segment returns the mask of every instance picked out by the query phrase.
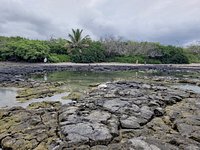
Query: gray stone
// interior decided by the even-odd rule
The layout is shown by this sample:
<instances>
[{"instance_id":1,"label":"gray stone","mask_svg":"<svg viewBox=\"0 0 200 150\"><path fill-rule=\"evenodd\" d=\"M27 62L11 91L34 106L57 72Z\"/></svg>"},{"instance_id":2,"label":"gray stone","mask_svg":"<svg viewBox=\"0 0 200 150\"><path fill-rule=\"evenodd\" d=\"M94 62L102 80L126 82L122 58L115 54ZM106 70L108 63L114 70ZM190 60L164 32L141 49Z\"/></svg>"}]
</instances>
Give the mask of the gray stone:
<instances>
[{"instance_id":1,"label":"gray stone","mask_svg":"<svg viewBox=\"0 0 200 150\"><path fill-rule=\"evenodd\" d=\"M132 117L129 117L125 119L121 118L120 120L122 128L135 129L141 128L140 127L139 120L134 116L130 116Z\"/></svg>"},{"instance_id":2,"label":"gray stone","mask_svg":"<svg viewBox=\"0 0 200 150\"><path fill-rule=\"evenodd\" d=\"M109 147L102 145L98 145L91 147L91 149L89 150L111 150L107 148Z\"/></svg>"},{"instance_id":3,"label":"gray stone","mask_svg":"<svg viewBox=\"0 0 200 150\"><path fill-rule=\"evenodd\" d=\"M133 104L131 105L131 109L135 111L136 112L138 112L140 109L137 105Z\"/></svg>"},{"instance_id":4,"label":"gray stone","mask_svg":"<svg viewBox=\"0 0 200 150\"><path fill-rule=\"evenodd\" d=\"M167 88L163 86L153 86L152 89L157 90L163 91L168 89Z\"/></svg>"},{"instance_id":5,"label":"gray stone","mask_svg":"<svg viewBox=\"0 0 200 150\"><path fill-rule=\"evenodd\" d=\"M163 108L159 107L158 107L154 109L154 112L155 116L160 117L158 116L163 116L164 115L164 111Z\"/></svg>"},{"instance_id":6,"label":"gray stone","mask_svg":"<svg viewBox=\"0 0 200 150\"><path fill-rule=\"evenodd\" d=\"M124 148L123 144L119 143L114 143L116 144L109 144L108 146L108 150L124 150Z\"/></svg>"},{"instance_id":7,"label":"gray stone","mask_svg":"<svg viewBox=\"0 0 200 150\"><path fill-rule=\"evenodd\" d=\"M99 122L106 123L107 121L111 116L111 114L107 112L103 111L99 111L95 110L96 111L93 111L86 117L85 118L93 122Z\"/></svg>"},{"instance_id":8,"label":"gray stone","mask_svg":"<svg viewBox=\"0 0 200 150\"><path fill-rule=\"evenodd\" d=\"M66 137L69 141L69 143L74 144L83 144L87 142L90 142L90 144L96 144L94 143L104 144L108 143L111 139L112 137L110 133L108 128L105 125L97 123L91 123L83 122L85 123L80 123L76 124L63 126L61 129L62 129L62 132Z\"/></svg>"},{"instance_id":9,"label":"gray stone","mask_svg":"<svg viewBox=\"0 0 200 150\"><path fill-rule=\"evenodd\" d=\"M75 114L70 115L66 116L65 121L61 120L60 123L60 125L64 125L77 123L81 123L83 119L83 117L82 116L78 116Z\"/></svg>"},{"instance_id":10,"label":"gray stone","mask_svg":"<svg viewBox=\"0 0 200 150\"><path fill-rule=\"evenodd\" d=\"M185 150L200 150L200 148L198 146L192 145L188 145L190 146L187 146L186 145Z\"/></svg>"},{"instance_id":11,"label":"gray stone","mask_svg":"<svg viewBox=\"0 0 200 150\"><path fill-rule=\"evenodd\" d=\"M104 107L110 111L113 112L117 112L115 111L119 110L119 108L123 107L129 104L129 103L125 101L121 101L120 99L115 99L113 100L109 100L105 101L104 105L103 103L103 107Z\"/></svg>"},{"instance_id":12,"label":"gray stone","mask_svg":"<svg viewBox=\"0 0 200 150\"><path fill-rule=\"evenodd\" d=\"M118 131L119 126L119 122L117 117L113 115L111 119L108 120L108 126L110 130L110 133L115 136L118 135L119 135L119 129Z\"/></svg>"},{"instance_id":13,"label":"gray stone","mask_svg":"<svg viewBox=\"0 0 200 150\"><path fill-rule=\"evenodd\" d=\"M199 116L200 112L200 100L198 95L191 95L196 98L191 98L183 97L191 93L181 92L180 90L170 89L155 83L145 85L144 83L139 83L132 81L124 81L106 84L108 87L96 89L89 94L83 99L73 104L56 107L52 104L41 107L36 107L29 109L19 108L15 107L11 109L0 109L0 119L1 123L0 130L0 135L1 145L3 148L18 149L52 149L57 150L62 149L66 149L70 150L75 149L83 150L90 149L111 149L115 150L128 149L133 149L155 150L160 149L165 150L192 149L197 150L200 146L200 120ZM163 115L165 112L165 117L157 117Z\"/></svg>"},{"instance_id":14,"label":"gray stone","mask_svg":"<svg viewBox=\"0 0 200 150\"><path fill-rule=\"evenodd\" d=\"M146 138L141 138L150 145L153 145L157 147L162 150L178 150L180 149L175 146L165 142L162 142L162 141L158 139L153 137L147 137L149 138L144 137Z\"/></svg>"},{"instance_id":15,"label":"gray stone","mask_svg":"<svg viewBox=\"0 0 200 150\"><path fill-rule=\"evenodd\" d=\"M179 132L180 132L182 136L187 136L188 137L194 130L195 132L195 130L194 126L189 125L184 123L176 123L177 128Z\"/></svg>"},{"instance_id":16,"label":"gray stone","mask_svg":"<svg viewBox=\"0 0 200 150\"><path fill-rule=\"evenodd\" d=\"M190 138L200 143L200 128L196 128L198 129L192 133L191 132Z\"/></svg>"},{"instance_id":17,"label":"gray stone","mask_svg":"<svg viewBox=\"0 0 200 150\"><path fill-rule=\"evenodd\" d=\"M150 89L151 87L151 85L147 84L142 84L142 88Z\"/></svg>"},{"instance_id":18,"label":"gray stone","mask_svg":"<svg viewBox=\"0 0 200 150\"><path fill-rule=\"evenodd\" d=\"M148 105L150 107L158 106L159 108L160 104L156 101L150 101Z\"/></svg>"},{"instance_id":19,"label":"gray stone","mask_svg":"<svg viewBox=\"0 0 200 150\"><path fill-rule=\"evenodd\" d=\"M62 121L63 121L67 120L68 116L74 114L78 109L78 107L70 106L72 107L62 107L60 111L61 111L59 116L59 120Z\"/></svg>"},{"instance_id":20,"label":"gray stone","mask_svg":"<svg viewBox=\"0 0 200 150\"><path fill-rule=\"evenodd\" d=\"M132 105L128 105L120 108L118 111L119 112L122 114L126 113L127 114L134 113L132 114L139 112L140 109L137 105L133 104Z\"/></svg>"},{"instance_id":21,"label":"gray stone","mask_svg":"<svg viewBox=\"0 0 200 150\"><path fill-rule=\"evenodd\" d=\"M161 150L161 149L154 145L150 144L149 144L143 140L139 138L133 138L129 140L128 141L128 147L132 149L133 150Z\"/></svg>"},{"instance_id":22,"label":"gray stone","mask_svg":"<svg viewBox=\"0 0 200 150\"><path fill-rule=\"evenodd\" d=\"M143 106L140 110L140 114L142 118L149 120L151 119L154 113L152 112L148 106Z\"/></svg>"}]
</instances>

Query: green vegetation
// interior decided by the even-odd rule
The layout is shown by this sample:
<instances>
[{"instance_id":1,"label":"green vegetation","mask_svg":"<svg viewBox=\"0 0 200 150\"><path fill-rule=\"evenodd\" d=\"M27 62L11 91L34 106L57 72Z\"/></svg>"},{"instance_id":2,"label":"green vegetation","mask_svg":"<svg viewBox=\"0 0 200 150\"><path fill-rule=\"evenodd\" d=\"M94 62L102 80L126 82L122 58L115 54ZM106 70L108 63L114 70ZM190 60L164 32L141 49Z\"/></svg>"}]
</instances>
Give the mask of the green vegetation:
<instances>
[{"instance_id":1,"label":"green vegetation","mask_svg":"<svg viewBox=\"0 0 200 150\"><path fill-rule=\"evenodd\" d=\"M61 54L51 53L48 58L49 61L50 62L54 63L65 62L70 62L70 56L68 55Z\"/></svg>"},{"instance_id":2,"label":"green vegetation","mask_svg":"<svg viewBox=\"0 0 200 150\"><path fill-rule=\"evenodd\" d=\"M98 41L94 41L87 35L83 37L83 30L75 29L77 30L72 29L72 33L68 35L69 40L58 38L60 39L52 39L44 41L40 40L32 40L20 37L6 37L0 36L0 61L13 61L36 62L43 62L46 57L49 62L55 63L62 62L89 63L100 62L119 62L123 63L160 64L169 64L195 63L200 62L200 45L192 45L186 48L179 47L168 45L170 46L165 46L158 43L149 42L145 42L123 41L122 39L110 37L107 37Z\"/></svg>"},{"instance_id":3,"label":"green vegetation","mask_svg":"<svg viewBox=\"0 0 200 150\"><path fill-rule=\"evenodd\" d=\"M20 61L35 62L39 62L43 61L45 57L48 57L49 51L49 47L46 45L45 45L43 41L31 40L23 39L21 39L17 41L11 41L7 43L0 48L1 58L3 60L9 60Z\"/></svg>"},{"instance_id":4,"label":"green vegetation","mask_svg":"<svg viewBox=\"0 0 200 150\"><path fill-rule=\"evenodd\" d=\"M49 41L45 41L46 45L49 46L50 52L50 53L61 54L65 54L66 56L67 52L67 51L64 45L66 44L67 40L59 38L60 39L50 39Z\"/></svg>"},{"instance_id":5,"label":"green vegetation","mask_svg":"<svg viewBox=\"0 0 200 150\"><path fill-rule=\"evenodd\" d=\"M77 29L76 30L72 29L72 34L69 34L68 36L70 40L67 40L66 48L67 47L70 49L78 48L80 49L86 47L90 46L88 45L89 43L87 42L90 42L90 38L89 35L87 35L82 38L82 34L83 30Z\"/></svg>"},{"instance_id":6,"label":"green vegetation","mask_svg":"<svg viewBox=\"0 0 200 150\"><path fill-rule=\"evenodd\" d=\"M191 45L185 49L184 50L186 54L186 55L188 58L190 63L200 63L200 45Z\"/></svg>"},{"instance_id":7,"label":"green vegetation","mask_svg":"<svg viewBox=\"0 0 200 150\"><path fill-rule=\"evenodd\" d=\"M154 57L156 60L156 58L162 62L160 63L167 64L173 63L176 64L187 64L189 63L189 59L188 58L184 52L184 50L183 49L179 47L169 46L161 46L161 44L158 48L159 52L160 50L161 55L159 56Z\"/></svg>"},{"instance_id":8,"label":"green vegetation","mask_svg":"<svg viewBox=\"0 0 200 150\"><path fill-rule=\"evenodd\" d=\"M91 41L89 35L87 35L82 38L82 31L84 30L75 29L77 30L72 29L72 34L70 34L68 35L70 39L71 40L68 40L66 46L68 49L69 54L72 62L79 63L86 63L101 62L105 60L105 51L101 43L99 42Z\"/></svg>"},{"instance_id":9,"label":"green vegetation","mask_svg":"<svg viewBox=\"0 0 200 150\"><path fill-rule=\"evenodd\" d=\"M79 63L77 62L84 63L88 63L101 62L105 61L105 51L103 47L100 42L91 42L89 46L87 47L81 48L83 49L77 48L75 48L70 54L71 61L74 62Z\"/></svg>"},{"instance_id":10,"label":"green vegetation","mask_svg":"<svg viewBox=\"0 0 200 150\"><path fill-rule=\"evenodd\" d=\"M111 57L106 60L106 61L110 62L114 62L127 63L133 63L146 64L144 63L149 64L161 64L161 61L159 60L149 58L142 55L136 55L134 56L121 56Z\"/></svg>"}]
</instances>

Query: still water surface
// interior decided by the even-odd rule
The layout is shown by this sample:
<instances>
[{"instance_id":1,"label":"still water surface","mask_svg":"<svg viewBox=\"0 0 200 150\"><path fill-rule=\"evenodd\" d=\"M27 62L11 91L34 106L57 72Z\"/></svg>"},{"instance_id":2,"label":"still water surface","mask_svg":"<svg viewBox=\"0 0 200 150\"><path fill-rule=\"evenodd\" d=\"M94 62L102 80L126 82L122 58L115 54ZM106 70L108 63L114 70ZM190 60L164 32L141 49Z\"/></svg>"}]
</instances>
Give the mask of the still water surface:
<instances>
[{"instance_id":1,"label":"still water surface","mask_svg":"<svg viewBox=\"0 0 200 150\"><path fill-rule=\"evenodd\" d=\"M61 72L55 72L42 74L38 74L29 76L29 78L33 80L46 81L65 81L68 87L69 86L73 89L80 90L88 88L91 85L95 85L99 83L112 81L121 79L130 80L134 79L134 80L141 76L167 76L184 77L186 76L192 78L196 78L199 76L195 74L185 73L167 73L163 72L147 71L146 72L142 71L137 72L135 71L127 71L105 72L83 72L63 71ZM21 106L25 107L29 105L29 104L33 102L48 101L60 101L63 103L70 103L73 101L69 100L63 100L61 97L66 96L70 93L65 93L57 94L51 97L48 97L40 99L34 99L24 103L20 103L16 101L17 92L17 88L5 88L1 87L0 90L0 107L4 107ZM195 92L200 93L200 87L192 85L177 85L173 87L179 88L185 90L192 90Z\"/></svg>"}]
</instances>

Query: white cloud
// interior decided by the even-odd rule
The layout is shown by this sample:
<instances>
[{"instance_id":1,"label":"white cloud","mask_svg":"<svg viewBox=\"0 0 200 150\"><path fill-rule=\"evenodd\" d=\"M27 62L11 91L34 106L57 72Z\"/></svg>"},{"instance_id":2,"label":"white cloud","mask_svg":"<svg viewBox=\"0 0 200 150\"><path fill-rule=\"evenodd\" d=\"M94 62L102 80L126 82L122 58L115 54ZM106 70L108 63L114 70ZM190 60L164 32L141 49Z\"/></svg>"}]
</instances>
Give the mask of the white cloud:
<instances>
[{"instance_id":1,"label":"white cloud","mask_svg":"<svg viewBox=\"0 0 200 150\"><path fill-rule=\"evenodd\" d=\"M200 39L200 1L198 0L142 0L64 0L0 0L0 34L9 36L18 35L33 38L45 39L53 35L57 37L67 37L67 33L70 32L71 28L83 28L87 34L89 34L94 38L98 38L109 34L121 36L127 39L135 40L160 42L166 44L181 44Z\"/></svg>"}]
</instances>

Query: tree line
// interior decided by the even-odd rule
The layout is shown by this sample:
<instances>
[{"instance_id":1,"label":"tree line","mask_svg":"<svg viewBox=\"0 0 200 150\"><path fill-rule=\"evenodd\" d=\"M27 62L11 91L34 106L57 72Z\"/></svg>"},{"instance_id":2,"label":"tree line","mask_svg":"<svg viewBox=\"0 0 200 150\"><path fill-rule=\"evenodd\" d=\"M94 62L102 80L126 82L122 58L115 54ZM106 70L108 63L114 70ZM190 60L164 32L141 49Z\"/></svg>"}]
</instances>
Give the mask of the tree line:
<instances>
[{"instance_id":1,"label":"tree line","mask_svg":"<svg viewBox=\"0 0 200 150\"><path fill-rule=\"evenodd\" d=\"M158 43L149 42L145 42L125 41L119 38L110 37L106 37L97 41L92 40L89 35L83 36L83 30L77 29L76 30L72 29L72 33L68 34L68 40L60 38L56 39L52 38L49 40L31 40L26 38L18 37L8 37L0 36L0 61L33 62L43 62L46 57L49 62L70 62L83 63L104 62L108 62L139 63L162 64L167 64L171 63L176 64L200 62L200 45L192 45L186 48L169 45L162 45Z\"/></svg>"}]
</instances>

